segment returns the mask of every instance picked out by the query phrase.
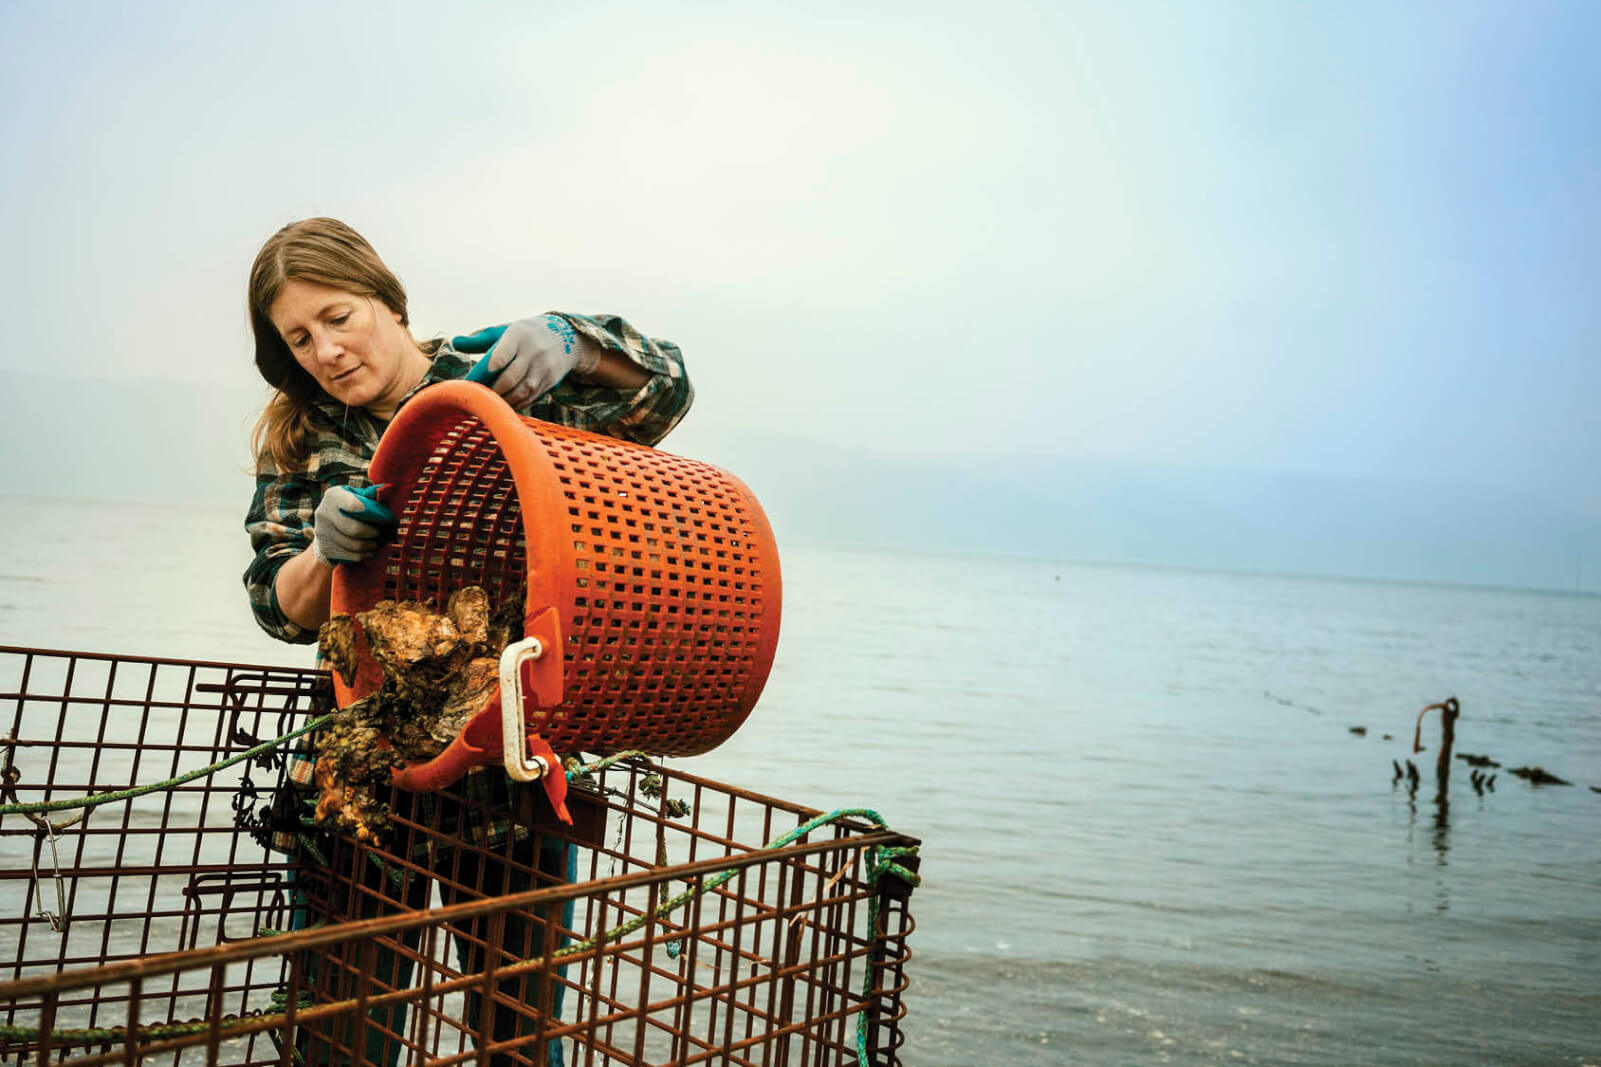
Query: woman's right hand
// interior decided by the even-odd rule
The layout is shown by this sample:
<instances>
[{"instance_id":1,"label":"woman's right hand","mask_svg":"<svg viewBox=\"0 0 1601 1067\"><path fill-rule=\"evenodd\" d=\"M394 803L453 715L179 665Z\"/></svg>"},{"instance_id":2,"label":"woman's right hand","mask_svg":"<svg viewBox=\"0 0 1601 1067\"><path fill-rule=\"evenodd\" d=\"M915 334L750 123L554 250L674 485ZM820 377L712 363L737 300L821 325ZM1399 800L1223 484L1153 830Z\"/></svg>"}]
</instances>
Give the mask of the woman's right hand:
<instances>
[{"instance_id":1,"label":"woman's right hand","mask_svg":"<svg viewBox=\"0 0 1601 1067\"><path fill-rule=\"evenodd\" d=\"M314 516L313 547L318 558L329 565L364 561L373 557L380 545L394 533L398 521L393 512L374 498L345 486L331 486L325 490Z\"/></svg>"}]
</instances>

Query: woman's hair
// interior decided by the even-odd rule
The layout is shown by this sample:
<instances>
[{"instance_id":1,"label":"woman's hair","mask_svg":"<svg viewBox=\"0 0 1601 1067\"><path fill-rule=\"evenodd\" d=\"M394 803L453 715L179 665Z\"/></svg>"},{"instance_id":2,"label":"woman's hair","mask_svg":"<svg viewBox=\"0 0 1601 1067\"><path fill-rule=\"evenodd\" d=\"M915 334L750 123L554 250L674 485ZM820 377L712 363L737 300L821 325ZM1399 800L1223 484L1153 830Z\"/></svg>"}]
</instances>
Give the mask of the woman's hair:
<instances>
[{"instance_id":1,"label":"woman's hair","mask_svg":"<svg viewBox=\"0 0 1601 1067\"><path fill-rule=\"evenodd\" d=\"M269 311L287 282L296 279L378 299L397 315L402 326L409 326L406 293L401 283L362 236L340 220L318 217L288 224L267 240L256 257L249 278L248 303L255 344L255 363L263 378L277 390L258 419L251 438L259 469L263 452L283 471L304 469L312 403L322 394L314 378L299 365L270 319Z\"/></svg>"}]
</instances>

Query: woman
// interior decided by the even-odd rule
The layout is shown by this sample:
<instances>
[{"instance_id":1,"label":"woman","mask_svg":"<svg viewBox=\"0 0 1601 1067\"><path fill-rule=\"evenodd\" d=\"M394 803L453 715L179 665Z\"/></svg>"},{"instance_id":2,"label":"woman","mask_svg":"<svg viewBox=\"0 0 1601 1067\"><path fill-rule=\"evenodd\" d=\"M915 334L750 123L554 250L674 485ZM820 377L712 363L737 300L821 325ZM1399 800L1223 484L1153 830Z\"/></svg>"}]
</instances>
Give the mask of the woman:
<instances>
[{"instance_id":1,"label":"woman","mask_svg":"<svg viewBox=\"0 0 1601 1067\"><path fill-rule=\"evenodd\" d=\"M405 290L364 238L337 219L313 218L287 225L266 242L252 266L248 294L257 368L276 390L256 425L257 483L246 524L256 556L243 576L257 621L269 634L286 641L311 643L329 614L333 567L370 558L395 526L391 512L355 491L370 485L366 471L380 439L399 408L430 382L464 377L485 351L496 391L521 413L650 445L660 441L688 409L693 395L676 346L644 337L621 318L552 313L450 340L417 341L410 333ZM470 775L454 797L396 797L397 812L433 831L426 858L448 903L463 885L472 896L532 889L536 881L573 880L572 851L556 840L535 853L530 831L512 820L513 790L502 775ZM374 875L381 867L356 860L349 868L360 872L341 886L308 881L307 894L341 894L321 901L323 910L357 919L394 907L425 908L430 894L426 878L407 878L399 888ZM373 1063L397 1063L406 1013L393 1009L371 1013L365 1057ZM314 1063L338 1058L354 1036L338 1033L301 1034L301 1059ZM374 962L375 980L396 989L409 982L409 955L385 949ZM538 943L540 924L506 920L504 950L526 956ZM483 966L483 932L469 926L456 932L464 972ZM503 1041L527 1030L527 1012L492 1011L491 1036ZM292 761L290 774L302 786L309 781L309 760ZM477 992L468 995L468 1019L480 1018ZM561 1063L560 1047L553 1042L546 1051L549 1064ZM501 992L521 1000L521 990L509 983ZM438 848L441 834L461 847ZM550 1013L560 1012L560 985Z\"/></svg>"},{"instance_id":2,"label":"woman","mask_svg":"<svg viewBox=\"0 0 1601 1067\"><path fill-rule=\"evenodd\" d=\"M249 303L257 369L276 391L256 425L257 487L246 523L256 556L244 576L257 621L267 632L284 641L311 643L329 614L329 594L334 564L371 558L393 517L352 492L369 484L365 473L381 435L398 408L427 383L464 376L482 352L488 331L469 337L419 342L410 335L405 290L367 242L351 228L334 219L312 218L284 227L263 246L250 273ZM509 324L489 355L495 390L521 413L650 445L660 441L687 411L693 395L676 345L643 337L621 318L553 313Z\"/></svg>"}]
</instances>

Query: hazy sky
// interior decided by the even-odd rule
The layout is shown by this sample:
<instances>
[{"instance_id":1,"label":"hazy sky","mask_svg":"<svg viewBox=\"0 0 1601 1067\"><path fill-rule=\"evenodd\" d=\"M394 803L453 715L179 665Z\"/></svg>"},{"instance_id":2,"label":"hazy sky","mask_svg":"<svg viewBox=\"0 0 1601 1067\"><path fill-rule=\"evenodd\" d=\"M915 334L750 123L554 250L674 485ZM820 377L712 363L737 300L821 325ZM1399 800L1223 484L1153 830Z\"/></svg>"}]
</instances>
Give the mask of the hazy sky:
<instances>
[{"instance_id":1,"label":"hazy sky","mask_svg":"<svg viewBox=\"0 0 1601 1067\"><path fill-rule=\"evenodd\" d=\"M336 214L365 232L409 287L419 334L453 333L549 308L618 312L685 348L701 423L829 437L870 451L928 455L1038 455L1455 479L1527 488L1599 515L1601 271L1601 5L1509 3L833 4L59 4L0 0L0 313L11 332L2 367L100 377L161 376L238 388L254 381L242 300L250 258L278 225L311 214Z\"/></svg>"}]
</instances>

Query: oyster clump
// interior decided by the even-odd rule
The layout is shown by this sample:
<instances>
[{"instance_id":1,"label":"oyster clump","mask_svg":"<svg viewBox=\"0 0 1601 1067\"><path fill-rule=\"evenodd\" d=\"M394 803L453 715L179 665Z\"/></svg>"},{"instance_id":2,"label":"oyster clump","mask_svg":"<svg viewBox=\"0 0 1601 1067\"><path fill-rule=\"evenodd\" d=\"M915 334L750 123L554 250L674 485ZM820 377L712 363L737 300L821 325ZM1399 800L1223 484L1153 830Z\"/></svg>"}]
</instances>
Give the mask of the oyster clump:
<instances>
[{"instance_id":1,"label":"oyster clump","mask_svg":"<svg viewBox=\"0 0 1601 1067\"><path fill-rule=\"evenodd\" d=\"M315 778L320 793L315 818L325 826L349 831L361 840L374 841L388 829L388 810L377 794L389 785L393 768L437 757L472 717L489 705L498 692L498 657L506 645L522 637L522 590L518 588L495 609L483 588L472 586L454 593L442 613L429 603L386 600L355 616L334 615L319 631L319 651L349 686L360 670L363 646L383 675L379 690L339 711L317 740Z\"/></svg>"},{"instance_id":2,"label":"oyster clump","mask_svg":"<svg viewBox=\"0 0 1601 1067\"><path fill-rule=\"evenodd\" d=\"M392 751L380 744L381 732L361 711L352 715L348 709L337 716L319 737L314 775L319 792L315 816L318 822L347 830L362 841L372 841L388 827L387 811L375 798L373 788L388 783L394 763Z\"/></svg>"}]
</instances>

